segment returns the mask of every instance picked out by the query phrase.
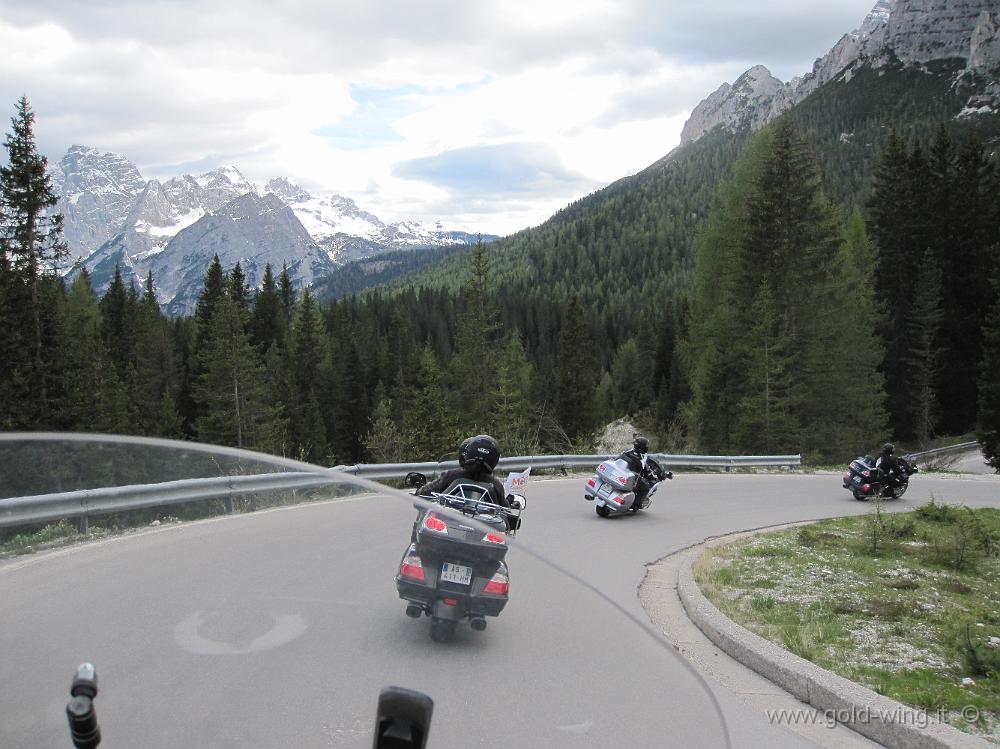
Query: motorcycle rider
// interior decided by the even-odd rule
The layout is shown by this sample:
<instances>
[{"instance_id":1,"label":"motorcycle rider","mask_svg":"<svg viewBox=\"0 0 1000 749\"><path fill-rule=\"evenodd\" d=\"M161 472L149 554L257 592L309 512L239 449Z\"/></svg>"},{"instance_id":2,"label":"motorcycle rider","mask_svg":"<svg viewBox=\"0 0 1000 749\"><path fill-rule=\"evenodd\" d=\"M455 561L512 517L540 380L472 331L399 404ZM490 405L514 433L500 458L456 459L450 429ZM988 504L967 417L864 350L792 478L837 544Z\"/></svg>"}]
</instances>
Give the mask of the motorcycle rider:
<instances>
[{"instance_id":1,"label":"motorcycle rider","mask_svg":"<svg viewBox=\"0 0 1000 749\"><path fill-rule=\"evenodd\" d=\"M436 479L426 484L417 490L417 495L428 497L435 492L444 492L457 479L465 479L490 485L488 492L490 501L508 509L512 506L505 493L504 485L492 474L501 456L499 444L492 436L481 434L464 440L459 449L459 467L445 472Z\"/></svg>"},{"instance_id":2,"label":"motorcycle rider","mask_svg":"<svg viewBox=\"0 0 1000 749\"><path fill-rule=\"evenodd\" d=\"M894 444L886 442L879 456L876 460L875 467L881 471L886 475L886 480L887 488L893 488L898 483L901 470L899 460L894 457Z\"/></svg>"},{"instance_id":3,"label":"motorcycle rider","mask_svg":"<svg viewBox=\"0 0 1000 749\"><path fill-rule=\"evenodd\" d=\"M654 481L662 481L672 476L672 472L665 472L654 459L648 456L648 439L640 435L634 435L633 447L617 457L626 461L630 470L637 474L636 497L633 507L642 507Z\"/></svg>"}]
</instances>

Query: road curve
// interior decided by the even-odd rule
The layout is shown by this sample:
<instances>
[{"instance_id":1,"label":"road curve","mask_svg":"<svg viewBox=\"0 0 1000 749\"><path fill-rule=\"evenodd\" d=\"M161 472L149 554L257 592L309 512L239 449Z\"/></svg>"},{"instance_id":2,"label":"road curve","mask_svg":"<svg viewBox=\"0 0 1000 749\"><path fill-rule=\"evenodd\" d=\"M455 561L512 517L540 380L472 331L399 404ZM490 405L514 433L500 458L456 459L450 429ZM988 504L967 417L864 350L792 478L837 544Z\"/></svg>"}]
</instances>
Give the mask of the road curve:
<instances>
[{"instance_id":1,"label":"road curve","mask_svg":"<svg viewBox=\"0 0 1000 749\"><path fill-rule=\"evenodd\" d=\"M0 574L0 747L71 746L63 713L71 672L83 659L97 663L102 685L97 707L107 747L247 746L288 747L370 746L376 694L387 683L421 689L436 699L430 746L719 747L723 741L712 701L671 652L599 597L516 548L510 552L512 598L507 610L481 634L463 628L454 644L438 645L428 640L427 621L408 621L391 582L414 513L407 500L379 495L194 523L4 563ZM713 535L792 521L866 512L840 485L839 474L682 474L662 487L650 511L618 519L600 519L583 497L581 478L532 480L520 540L590 583L635 617L646 617L635 594L647 563ZM1000 507L1000 479L919 474L894 509L909 509L928 499ZM735 747L811 746L715 687Z\"/></svg>"}]
</instances>

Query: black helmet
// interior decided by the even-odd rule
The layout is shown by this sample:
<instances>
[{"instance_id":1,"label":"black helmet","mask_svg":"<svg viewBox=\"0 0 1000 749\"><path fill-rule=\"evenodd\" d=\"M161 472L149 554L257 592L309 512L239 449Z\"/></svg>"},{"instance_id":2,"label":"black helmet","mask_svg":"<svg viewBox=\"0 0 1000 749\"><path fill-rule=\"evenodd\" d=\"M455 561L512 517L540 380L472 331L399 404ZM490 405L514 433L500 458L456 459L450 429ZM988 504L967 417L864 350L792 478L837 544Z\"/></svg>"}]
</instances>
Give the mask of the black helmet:
<instances>
[{"instance_id":1,"label":"black helmet","mask_svg":"<svg viewBox=\"0 0 1000 749\"><path fill-rule=\"evenodd\" d=\"M478 463L491 472L496 466L501 456L499 445L495 439L488 435L482 434L466 439L459 448L459 462L462 468L474 463Z\"/></svg>"},{"instance_id":2,"label":"black helmet","mask_svg":"<svg viewBox=\"0 0 1000 749\"><path fill-rule=\"evenodd\" d=\"M640 454L644 454L648 453L649 442L648 439L640 435L636 435L633 442L633 448Z\"/></svg>"},{"instance_id":3,"label":"black helmet","mask_svg":"<svg viewBox=\"0 0 1000 749\"><path fill-rule=\"evenodd\" d=\"M893 443L888 442L884 444L882 451L884 455L892 455L894 452L894 447Z\"/></svg>"}]
</instances>

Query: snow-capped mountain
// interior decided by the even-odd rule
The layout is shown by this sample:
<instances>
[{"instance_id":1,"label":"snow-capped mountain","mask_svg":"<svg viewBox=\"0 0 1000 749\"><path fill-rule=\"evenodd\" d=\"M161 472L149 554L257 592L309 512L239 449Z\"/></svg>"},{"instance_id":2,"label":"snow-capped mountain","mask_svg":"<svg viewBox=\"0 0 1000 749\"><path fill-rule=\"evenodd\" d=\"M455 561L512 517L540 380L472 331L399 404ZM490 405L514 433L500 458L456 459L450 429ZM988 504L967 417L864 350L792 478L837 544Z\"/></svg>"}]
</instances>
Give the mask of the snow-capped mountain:
<instances>
[{"instance_id":1,"label":"snow-capped mountain","mask_svg":"<svg viewBox=\"0 0 1000 749\"><path fill-rule=\"evenodd\" d=\"M142 179L138 169L122 156L73 145L52 173L54 187L61 197L57 209L65 216L65 233L75 265L72 273L84 267L90 274L96 291L101 294L113 277L115 264L139 286L152 270L160 301L172 313L185 314L192 310L204 273L216 252L226 269L240 261L251 285L256 285L268 261L276 271L286 264L296 286L306 285L343 263L391 249L475 242L475 236L468 232L412 222L385 224L376 216L360 209L353 200L338 195L314 196L287 178L272 179L264 186L253 185L235 166L226 166L197 176L185 175L164 181Z\"/></svg>"},{"instance_id":2,"label":"snow-capped mountain","mask_svg":"<svg viewBox=\"0 0 1000 749\"><path fill-rule=\"evenodd\" d=\"M917 66L940 60L964 60L964 69L957 74L976 91L961 116L1000 111L1000 29L1000 8L995 0L877 0L874 7L857 30L843 36L827 54L815 61L812 72L783 84L763 66L754 66L731 85L725 83L697 106L682 130L681 144L691 142L718 126L733 130L761 127L804 99L821 86L839 76L849 79L862 65L880 68L893 64Z\"/></svg>"}]
</instances>

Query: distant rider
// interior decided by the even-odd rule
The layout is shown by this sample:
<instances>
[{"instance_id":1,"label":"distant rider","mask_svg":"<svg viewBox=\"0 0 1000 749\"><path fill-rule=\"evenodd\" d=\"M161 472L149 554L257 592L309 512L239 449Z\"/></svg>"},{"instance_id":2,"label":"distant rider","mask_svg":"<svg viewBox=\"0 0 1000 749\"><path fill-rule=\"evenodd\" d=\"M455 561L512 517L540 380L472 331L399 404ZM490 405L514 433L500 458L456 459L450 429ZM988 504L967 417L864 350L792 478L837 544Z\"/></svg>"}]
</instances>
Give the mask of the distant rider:
<instances>
[{"instance_id":1,"label":"distant rider","mask_svg":"<svg viewBox=\"0 0 1000 749\"><path fill-rule=\"evenodd\" d=\"M491 502L507 508L512 507L505 494L504 484L492 474L501 456L499 444L492 436L482 434L466 439L459 448L459 468L449 470L433 481L426 484L417 491L417 495L430 497L434 492L443 493L457 480L469 480L491 485L488 491Z\"/></svg>"},{"instance_id":2,"label":"distant rider","mask_svg":"<svg viewBox=\"0 0 1000 749\"><path fill-rule=\"evenodd\" d=\"M884 473L887 478L887 484L890 488L898 484L901 472L899 461L894 455L894 445L886 442L879 456L876 460L875 467Z\"/></svg>"},{"instance_id":3,"label":"distant rider","mask_svg":"<svg viewBox=\"0 0 1000 749\"><path fill-rule=\"evenodd\" d=\"M635 435L632 449L626 451L617 457L626 461L630 470L637 475L635 507L642 507L654 482L661 481L672 477L672 472L664 471L655 460L648 455L648 439L640 435Z\"/></svg>"}]
</instances>

